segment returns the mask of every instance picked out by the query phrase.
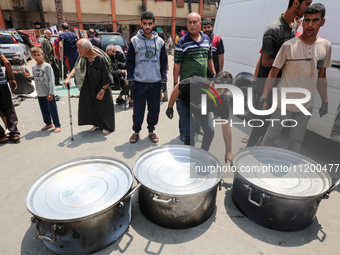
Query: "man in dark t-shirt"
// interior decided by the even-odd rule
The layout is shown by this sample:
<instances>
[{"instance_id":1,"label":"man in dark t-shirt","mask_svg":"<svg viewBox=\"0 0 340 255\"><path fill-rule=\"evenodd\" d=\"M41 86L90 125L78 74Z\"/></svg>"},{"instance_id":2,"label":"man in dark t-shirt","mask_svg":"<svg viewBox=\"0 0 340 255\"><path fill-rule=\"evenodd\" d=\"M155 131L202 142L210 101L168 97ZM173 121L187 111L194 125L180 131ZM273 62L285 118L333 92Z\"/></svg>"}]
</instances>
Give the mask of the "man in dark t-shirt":
<instances>
[{"instance_id":1,"label":"man in dark t-shirt","mask_svg":"<svg viewBox=\"0 0 340 255\"><path fill-rule=\"evenodd\" d=\"M256 98L261 101L263 100L261 97L266 79L268 76L275 58L284 42L295 37L297 26L295 20L296 16L301 17L303 16L305 11L311 4L313 0L289 0L288 10L277 19L272 22L265 30L262 43L262 53L259 62L259 69L257 77L255 77L256 81ZM247 143L247 147L255 146L260 139L264 136L269 126L270 122L264 121L265 124L259 127L253 127ZM270 116L266 115L267 116L254 116L253 119L259 119L263 120L270 119ZM268 101L268 106L270 109L271 103L271 92L268 98L264 100ZM277 78L281 77L281 71L277 77ZM279 79L277 79L274 86L276 86Z\"/></svg>"},{"instance_id":2,"label":"man in dark t-shirt","mask_svg":"<svg viewBox=\"0 0 340 255\"><path fill-rule=\"evenodd\" d=\"M173 116L173 105L177 98L177 109L183 124L184 136L184 141L185 145L190 145L194 146L194 137L195 133L193 129L193 116L198 121L202 128L204 133L202 140L201 148L208 151L214 136L213 120L211 114L214 113L215 117L221 117L221 119L228 123L222 124L223 135L226 149L225 160L226 162L231 160L233 156L231 152L231 130L229 120L229 104L225 89L219 89L216 91L211 85L218 84L232 84L232 77L230 73L226 72L219 72L212 82L206 78L195 76L183 80L175 86L170 97L168 108L166 112L167 116L171 119ZM214 99L208 96L207 99L207 115L201 115L201 100L202 94L209 94L214 95Z\"/></svg>"},{"instance_id":3,"label":"man in dark t-shirt","mask_svg":"<svg viewBox=\"0 0 340 255\"><path fill-rule=\"evenodd\" d=\"M78 39L76 34L70 31L69 30L69 26L67 23L63 23L62 26L63 33L59 35L60 41L59 45L60 49L60 52L63 52L63 55L66 61L66 63L69 69L70 73L74 67L76 61L78 57L77 47L77 43Z\"/></svg>"},{"instance_id":4,"label":"man in dark t-shirt","mask_svg":"<svg viewBox=\"0 0 340 255\"><path fill-rule=\"evenodd\" d=\"M89 40L92 44L94 46L100 49L101 49L101 44L100 39L95 36L95 32L94 29L89 29L88 36L89 34L89 38L88 38Z\"/></svg>"}]
</instances>

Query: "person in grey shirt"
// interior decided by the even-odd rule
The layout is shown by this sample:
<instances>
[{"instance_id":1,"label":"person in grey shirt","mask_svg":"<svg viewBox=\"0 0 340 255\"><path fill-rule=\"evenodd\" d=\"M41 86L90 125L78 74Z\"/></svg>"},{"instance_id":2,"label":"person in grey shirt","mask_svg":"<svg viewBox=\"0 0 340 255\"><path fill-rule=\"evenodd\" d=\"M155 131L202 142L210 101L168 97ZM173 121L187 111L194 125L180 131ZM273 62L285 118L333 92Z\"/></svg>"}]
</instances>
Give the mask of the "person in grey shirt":
<instances>
[{"instance_id":1,"label":"person in grey shirt","mask_svg":"<svg viewBox=\"0 0 340 255\"><path fill-rule=\"evenodd\" d=\"M54 133L57 133L61 131L61 126L59 120L58 112L55 97L54 85L53 83L54 77L52 67L43 60L44 55L41 48L33 47L31 50L33 59L37 62L32 68L38 99L39 104L45 125L40 131L45 131L53 127L52 120L55 127Z\"/></svg>"}]
</instances>

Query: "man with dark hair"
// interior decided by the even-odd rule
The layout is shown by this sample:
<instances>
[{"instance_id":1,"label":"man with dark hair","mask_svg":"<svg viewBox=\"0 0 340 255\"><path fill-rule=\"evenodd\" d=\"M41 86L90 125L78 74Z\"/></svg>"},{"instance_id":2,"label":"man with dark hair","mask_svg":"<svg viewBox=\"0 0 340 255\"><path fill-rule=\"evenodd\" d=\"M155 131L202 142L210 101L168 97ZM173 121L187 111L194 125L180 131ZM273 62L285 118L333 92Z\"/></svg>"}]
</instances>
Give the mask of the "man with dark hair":
<instances>
[{"instance_id":1,"label":"man with dark hair","mask_svg":"<svg viewBox=\"0 0 340 255\"><path fill-rule=\"evenodd\" d=\"M198 121L202 128L204 133L203 135L201 148L208 151L214 136L214 130L211 112L213 112L216 117L220 117L224 121L228 120L226 124L222 124L223 135L226 149L225 158L225 162L231 161L233 156L231 152L231 130L229 120L229 104L225 89L217 89L217 92L221 100L216 106L212 98L208 97L207 104L207 114L202 116L201 109L201 95L210 90L211 94L215 96L217 102L219 101L215 92L216 92L212 87L216 84L232 84L233 79L231 74L227 72L221 72L216 75L216 77L211 81L205 78L196 76L184 79L175 86L170 97L166 114L171 120L173 116L173 106L176 100L181 101L179 105L183 108L178 111L183 124L184 136L184 144L194 146L194 136L195 134L193 124L193 116Z\"/></svg>"},{"instance_id":2,"label":"man with dark hair","mask_svg":"<svg viewBox=\"0 0 340 255\"><path fill-rule=\"evenodd\" d=\"M77 41L78 39L76 34L70 31L69 32L69 27L67 23L63 23L62 26L63 33L59 35L60 40L59 44L60 52L63 52L63 57L65 58L68 69L70 73L73 70L75 63L78 57L77 46Z\"/></svg>"},{"instance_id":3,"label":"man with dark hair","mask_svg":"<svg viewBox=\"0 0 340 255\"><path fill-rule=\"evenodd\" d=\"M294 20L296 16L301 17L303 16L305 11L311 4L313 0L290 0L288 9L277 19L270 24L266 29L263 37L262 46L262 53L259 60L259 67L258 76L254 78L256 81L256 95L253 95L260 101L264 100L261 97L265 83L275 58L283 43L288 40L294 38L296 33L297 27ZM270 122L264 120L270 119L270 116L254 116L255 119L261 119L265 124L257 127L253 127L252 131L247 143L247 147L255 146L259 140L263 137L267 130ZM267 100L270 107L272 99L270 95ZM281 78L281 71L277 76ZM273 84L276 88L277 83Z\"/></svg>"},{"instance_id":4,"label":"man with dark hair","mask_svg":"<svg viewBox=\"0 0 340 255\"><path fill-rule=\"evenodd\" d=\"M221 37L213 33L213 21L209 18L207 18L203 20L202 25L202 29L204 34L208 35L211 41L211 45L213 60L215 70L216 74L217 72L221 72L223 71L224 59L224 45ZM213 75L208 69L207 72L207 77L212 79Z\"/></svg>"},{"instance_id":5,"label":"man with dark hair","mask_svg":"<svg viewBox=\"0 0 340 255\"><path fill-rule=\"evenodd\" d=\"M303 33L301 36L288 41L283 44L275 59L264 88L262 96L264 106L261 108L266 110L267 106L266 100L276 78L281 69L282 71L282 77L279 82L278 87L278 107L272 115L272 119L278 120L269 127L262 142L263 146L273 146L275 139L279 137L282 127L281 122L285 119L294 119L297 126L291 127L288 142L288 149L298 152L303 140L308 122L311 116L310 114L313 110L315 90L318 90L323 104L319 110L320 118L327 113L328 109L326 67L331 66L331 43L327 40L317 36L319 29L325 24L325 7L321 4L317 3L310 6L306 11L302 26L303 26ZM310 92L311 96L310 100L302 104L308 112L302 112L301 108L291 104L287 104L286 115L281 114L281 90L285 88L302 88L306 89ZM301 93L288 93L285 98L292 100L301 98Z\"/></svg>"},{"instance_id":6,"label":"man with dark hair","mask_svg":"<svg viewBox=\"0 0 340 255\"><path fill-rule=\"evenodd\" d=\"M148 105L148 113L147 120L148 136L152 142L157 143L159 139L154 132L155 126L158 122L160 107L160 97L161 87L166 86L167 78L167 54L165 44L164 42L153 29L156 25L155 18L152 12L147 11L142 14L140 24L142 29L134 36L131 39L127 55L126 64L127 76L130 88L133 92L133 127L134 132L130 139L130 143L135 143L139 138L139 134L144 117L146 102Z\"/></svg>"},{"instance_id":7,"label":"man with dark hair","mask_svg":"<svg viewBox=\"0 0 340 255\"><path fill-rule=\"evenodd\" d=\"M92 44L94 46L100 49L101 49L101 44L100 39L95 36L95 32L94 29L89 29L88 36L89 34L89 38L88 38L89 40Z\"/></svg>"}]
</instances>

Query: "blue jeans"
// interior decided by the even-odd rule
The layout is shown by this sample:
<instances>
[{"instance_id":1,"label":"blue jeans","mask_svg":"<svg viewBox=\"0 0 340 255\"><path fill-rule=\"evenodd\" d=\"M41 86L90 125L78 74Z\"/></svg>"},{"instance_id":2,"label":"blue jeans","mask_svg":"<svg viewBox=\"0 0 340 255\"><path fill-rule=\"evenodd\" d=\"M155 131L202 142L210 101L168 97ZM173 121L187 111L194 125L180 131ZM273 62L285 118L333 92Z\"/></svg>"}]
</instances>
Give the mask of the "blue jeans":
<instances>
[{"instance_id":1,"label":"blue jeans","mask_svg":"<svg viewBox=\"0 0 340 255\"><path fill-rule=\"evenodd\" d=\"M195 133L194 131L194 127L193 114L197 120L202 128L204 135L203 135L201 148L208 151L214 136L214 130L211 113L209 113L206 115L201 115L200 111L195 109L191 109L181 100L177 100L177 110L179 114L181 123L182 130L185 137L184 142L185 145L190 145L194 146L194 137Z\"/></svg>"},{"instance_id":2,"label":"blue jeans","mask_svg":"<svg viewBox=\"0 0 340 255\"><path fill-rule=\"evenodd\" d=\"M293 151L298 152L303 141L305 135L308 122L311 116L307 116L300 112L295 112L287 111L285 115L281 115L281 109L277 108L273 114L271 115L271 119L276 119L280 121L275 121L273 125L271 123L263 139L262 144L264 146L274 146L274 141L279 137L283 127L280 122L286 119L294 119L298 123L296 127L291 127L290 130L287 149Z\"/></svg>"},{"instance_id":3,"label":"blue jeans","mask_svg":"<svg viewBox=\"0 0 340 255\"><path fill-rule=\"evenodd\" d=\"M38 100L44 122L47 125L52 125L52 120L55 127L59 127L61 126L59 120L58 112L56 102L54 97L53 100L49 101L48 102L47 97L38 97Z\"/></svg>"}]
</instances>

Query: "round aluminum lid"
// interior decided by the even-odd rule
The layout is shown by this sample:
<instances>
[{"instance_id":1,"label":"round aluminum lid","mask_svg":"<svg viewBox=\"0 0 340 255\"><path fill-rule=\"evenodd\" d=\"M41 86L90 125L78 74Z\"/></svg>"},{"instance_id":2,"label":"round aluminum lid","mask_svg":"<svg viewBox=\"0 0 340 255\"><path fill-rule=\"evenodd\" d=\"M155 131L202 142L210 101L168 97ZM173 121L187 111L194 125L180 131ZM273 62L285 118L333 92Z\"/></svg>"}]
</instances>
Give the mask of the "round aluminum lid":
<instances>
[{"instance_id":1,"label":"round aluminum lid","mask_svg":"<svg viewBox=\"0 0 340 255\"><path fill-rule=\"evenodd\" d=\"M112 206L116 203L128 192L132 185L133 181L133 177L130 168L123 163L112 158L106 157L86 157L63 163L46 171L34 181L28 189L25 199L27 208L33 215L46 219L53 220L71 220L78 219L95 214Z\"/></svg>"},{"instance_id":2,"label":"round aluminum lid","mask_svg":"<svg viewBox=\"0 0 340 255\"><path fill-rule=\"evenodd\" d=\"M208 152L194 147L177 145L167 145L150 150L140 156L135 162L133 168L136 179L144 186L156 192L171 195L187 195L200 193L208 190L215 186L220 181L222 177L221 171L215 171L213 172L209 166L215 167L220 165L219 161L214 156Z\"/></svg>"},{"instance_id":3,"label":"round aluminum lid","mask_svg":"<svg viewBox=\"0 0 340 255\"><path fill-rule=\"evenodd\" d=\"M260 146L245 149L238 152L233 159L233 165L241 176L251 183L254 184L263 189L283 195L298 197L306 197L318 195L324 193L329 189L331 182L329 174L323 171L318 163L304 156L294 152L277 148Z\"/></svg>"}]
</instances>

